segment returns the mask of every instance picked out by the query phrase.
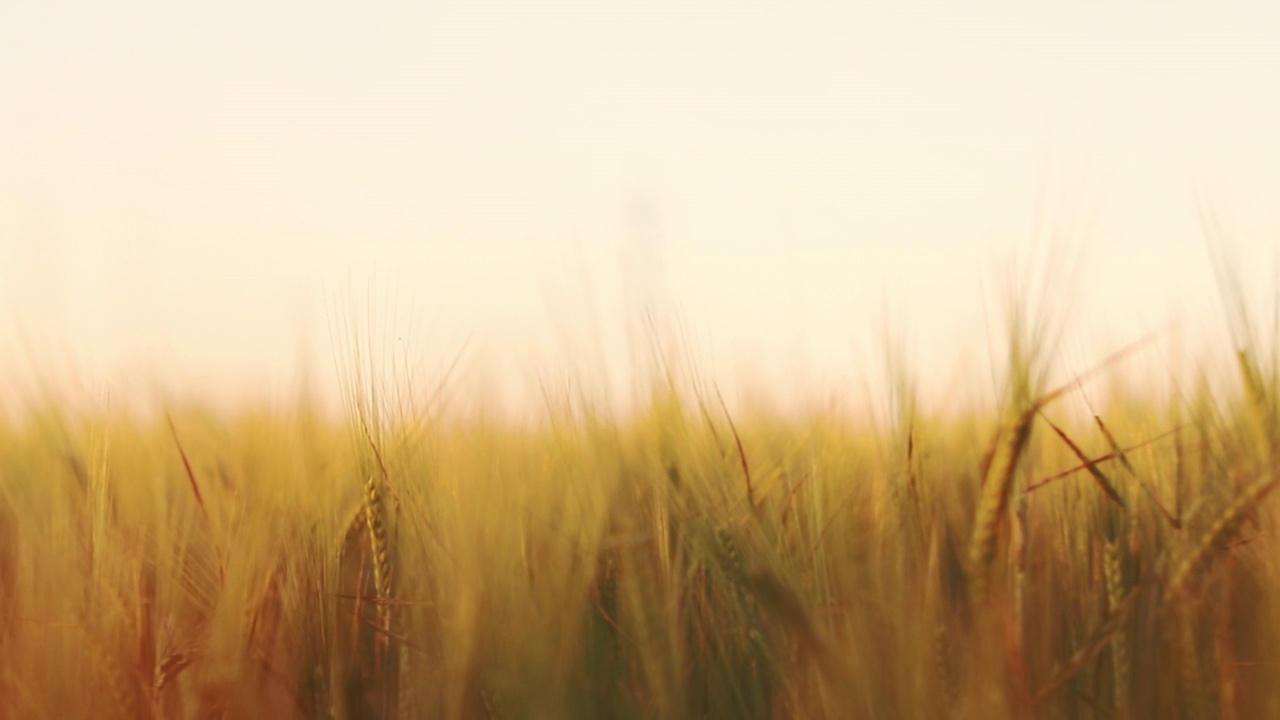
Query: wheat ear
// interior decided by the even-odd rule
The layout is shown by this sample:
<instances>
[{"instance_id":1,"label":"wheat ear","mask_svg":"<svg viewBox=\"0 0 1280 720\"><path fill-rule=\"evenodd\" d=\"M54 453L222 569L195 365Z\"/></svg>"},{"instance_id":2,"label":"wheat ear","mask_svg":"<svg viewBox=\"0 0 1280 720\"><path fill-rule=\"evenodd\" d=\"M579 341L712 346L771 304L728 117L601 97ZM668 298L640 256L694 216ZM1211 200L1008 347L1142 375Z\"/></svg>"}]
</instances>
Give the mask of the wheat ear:
<instances>
[{"instance_id":1,"label":"wheat ear","mask_svg":"<svg viewBox=\"0 0 1280 720\"><path fill-rule=\"evenodd\" d=\"M1184 591L1192 578L1211 558L1213 552L1224 544L1236 531L1247 513L1276 487L1278 481L1272 477L1267 477L1252 484L1224 511L1172 574L1164 594L1164 602L1166 607Z\"/></svg>"},{"instance_id":2,"label":"wheat ear","mask_svg":"<svg viewBox=\"0 0 1280 720\"><path fill-rule=\"evenodd\" d=\"M997 440L983 484L972 537L969 544L968 563L970 586L975 606L981 604L985 599L987 587L987 569L995 553L998 526L1007 508L1010 490L1022 452L1029 437L1032 423L1040 404L1034 404L1017 416L1008 430L1003 443Z\"/></svg>"}]
</instances>

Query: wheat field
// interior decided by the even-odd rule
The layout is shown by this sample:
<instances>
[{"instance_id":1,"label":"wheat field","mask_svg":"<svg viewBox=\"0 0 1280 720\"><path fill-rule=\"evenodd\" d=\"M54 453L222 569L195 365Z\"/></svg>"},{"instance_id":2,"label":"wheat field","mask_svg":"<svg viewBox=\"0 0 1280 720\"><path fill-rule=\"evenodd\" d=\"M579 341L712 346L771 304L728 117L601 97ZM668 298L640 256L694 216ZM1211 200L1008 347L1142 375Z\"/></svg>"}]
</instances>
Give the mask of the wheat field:
<instances>
[{"instance_id":1,"label":"wheat field","mask_svg":"<svg viewBox=\"0 0 1280 720\"><path fill-rule=\"evenodd\" d=\"M176 403L146 417L32 404L0 429L0 717L26 718L1280 718L1280 572L1275 551L1278 367L1256 348L1240 347L1233 377L1177 389L1167 404L1109 389L1095 413L1066 413L1060 404L1131 354L1125 349L1062 386L1046 385L1047 356L1032 335L1014 333L997 410L949 417L918 412L905 370L890 421L868 426L832 410L797 420L756 413L733 418L707 384L657 383L643 412L621 421L565 399L535 426L430 413L384 412L378 396L354 394L345 421L333 422L307 406L227 415Z\"/></svg>"}]
</instances>

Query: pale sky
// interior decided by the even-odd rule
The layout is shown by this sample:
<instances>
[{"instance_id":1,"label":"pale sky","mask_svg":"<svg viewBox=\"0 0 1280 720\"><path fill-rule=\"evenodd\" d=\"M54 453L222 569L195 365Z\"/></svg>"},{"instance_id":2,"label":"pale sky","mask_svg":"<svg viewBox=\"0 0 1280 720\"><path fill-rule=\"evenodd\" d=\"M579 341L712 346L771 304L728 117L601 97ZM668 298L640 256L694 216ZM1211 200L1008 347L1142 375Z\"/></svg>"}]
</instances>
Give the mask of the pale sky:
<instances>
[{"instance_id":1,"label":"pale sky","mask_svg":"<svg viewBox=\"0 0 1280 720\"><path fill-rule=\"evenodd\" d=\"M1242 268L1269 283L1280 233L1280 6L1275 3L982 2L952 3L431 2L416 10L356 3L77 3L10 0L0 10L0 366L76 374L93 393L145 380L217 397L292 391L304 340L323 387L335 382L330 330L352 320L371 296L381 354L403 354L429 378L467 343L466 371L509 400L538 372L603 362L618 380L627 374L623 325L646 298L676 317L705 372L730 388L751 380L788 393L842 392L876 376L885 322L909 343L928 392L942 393L969 355L982 355L1009 257L1040 258L1053 231L1061 232L1067 261L1052 266L1077 330L1061 361L1078 369L1179 316L1195 336L1222 316L1193 192L1199 187L1228 217Z\"/></svg>"}]
</instances>

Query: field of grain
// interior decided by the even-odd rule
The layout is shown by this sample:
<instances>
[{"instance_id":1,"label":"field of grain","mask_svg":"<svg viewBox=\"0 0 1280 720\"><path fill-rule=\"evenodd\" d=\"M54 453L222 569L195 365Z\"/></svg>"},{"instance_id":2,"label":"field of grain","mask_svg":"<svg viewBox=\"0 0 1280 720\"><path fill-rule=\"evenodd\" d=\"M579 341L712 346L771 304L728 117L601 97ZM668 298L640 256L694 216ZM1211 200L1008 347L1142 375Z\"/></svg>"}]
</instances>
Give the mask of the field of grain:
<instances>
[{"instance_id":1,"label":"field of grain","mask_svg":"<svg viewBox=\"0 0 1280 720\"><path fill-rule=\"evenodd\" d=\"M1099 360L1099 370L1057 387L1046 384L1050 360L1034 335L1014 332L996 412L947 417L919 412L905 369L887 422L868 425L835 411L786 420L761 413L731 417L713 387L677 379L657 384L644 413L618 421L565 398L535 427L388 407L385 396L352 392L345 422L333 422L306 408L222 415L177 404L145 417L32 405L0 429L0 718L203 718L1259 718L1280 716L1280 574L1275 545L1279 391L1275 366L1257 346L1241 343L1233 376L1174 389L1165 404L1089 384L1130 359L1132 348ZM1097 412L1066 413L1060 405L1088 388Z\"/></svg>"}]
</instances>

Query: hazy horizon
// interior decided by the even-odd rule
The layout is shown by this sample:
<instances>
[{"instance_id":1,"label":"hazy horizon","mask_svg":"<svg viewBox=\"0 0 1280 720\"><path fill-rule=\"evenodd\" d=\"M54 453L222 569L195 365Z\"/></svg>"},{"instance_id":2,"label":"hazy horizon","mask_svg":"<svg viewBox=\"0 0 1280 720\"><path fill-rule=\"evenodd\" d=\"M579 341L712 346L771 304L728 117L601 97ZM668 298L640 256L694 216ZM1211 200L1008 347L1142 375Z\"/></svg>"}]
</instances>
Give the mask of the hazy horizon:
<instances>
[{"instance_id":1,"label":"hazy horizon","mask_svg":"<svg viewBox=\"0 0 1280 720\"><path fill-rule=\"evenodd\" d=\"M571 4L469 3L414 10L315 4L294 11L236 2L196 10L125 2L102 8L66 3L12 4L0 15L0 250L0 371L24 383L31 369L81 378L90 393L124 392L148 383L215 400L291 396L307 368L331 399L354 338L372 336L379 362L406 362L425 386L465 350L463 379L502 403L520 405L542 374L610 372L616 388L632 374L627 339L646 308L687 343L700 368L729 392L751 384L789 398L858 393L881 380L884 338L904 346L930 396L985 391L955 384L985 378L1009 273L1063 306L1048 314L1071 321L1057 357L1066 370L1083 370L1114 349L1163 328L1193 345L1222 346L1226 322L1212 262L1228 255L1268 322L1277 269L1280 94L1268 89L1280 72L1280 10L1263 4L1150 6L1077 3L1059 8L990 2L965 9L935 4L856 9L819 4L744 9L721 3ZM1206 237L1201 207L1223 218L1222 237Z\"/></svg>"}]
</instances>

